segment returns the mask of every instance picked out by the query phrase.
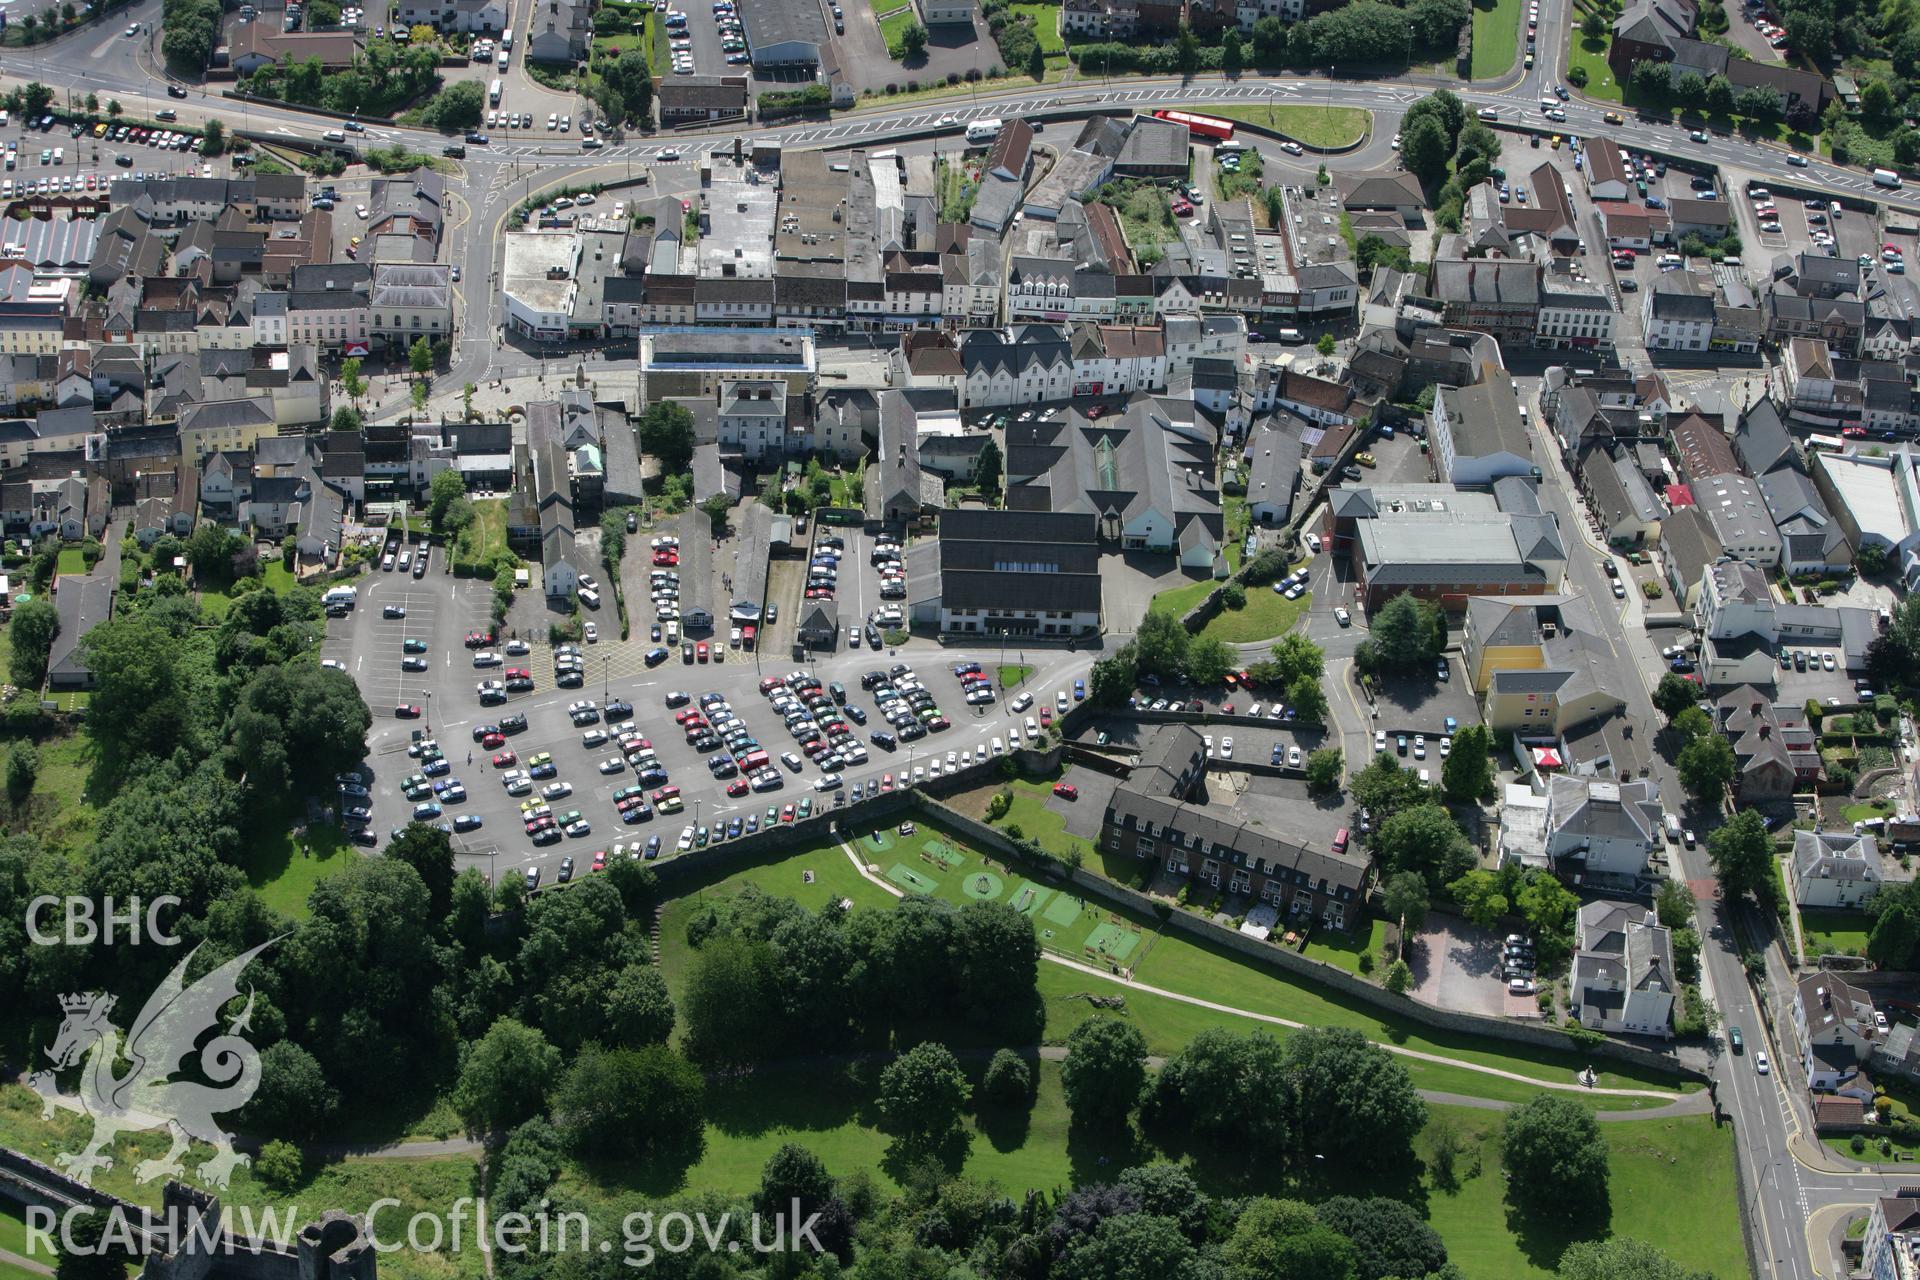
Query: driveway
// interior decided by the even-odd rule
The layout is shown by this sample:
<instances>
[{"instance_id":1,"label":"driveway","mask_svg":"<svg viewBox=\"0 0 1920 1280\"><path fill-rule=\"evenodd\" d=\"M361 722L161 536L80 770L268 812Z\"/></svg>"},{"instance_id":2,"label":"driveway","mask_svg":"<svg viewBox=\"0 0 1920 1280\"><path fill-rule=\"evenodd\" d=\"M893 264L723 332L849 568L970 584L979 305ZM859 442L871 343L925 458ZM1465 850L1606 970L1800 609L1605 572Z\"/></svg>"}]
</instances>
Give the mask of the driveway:
<instances>
[{"instance_id":1,"label":"driveway","mask_svg":"<svg viewBox=\"0 0 1920 1280\"><path fill-rule=\"evenodd\" d=\"M1500 978L1502 935L1478 927L1461 917L1435 912L1430 914L1412 945L1408 961L1418 983L1413 994L1422 1001L1442 1008L1502 1017L1509 1012L1505 982Z\"/></svg>"}]
</instances>

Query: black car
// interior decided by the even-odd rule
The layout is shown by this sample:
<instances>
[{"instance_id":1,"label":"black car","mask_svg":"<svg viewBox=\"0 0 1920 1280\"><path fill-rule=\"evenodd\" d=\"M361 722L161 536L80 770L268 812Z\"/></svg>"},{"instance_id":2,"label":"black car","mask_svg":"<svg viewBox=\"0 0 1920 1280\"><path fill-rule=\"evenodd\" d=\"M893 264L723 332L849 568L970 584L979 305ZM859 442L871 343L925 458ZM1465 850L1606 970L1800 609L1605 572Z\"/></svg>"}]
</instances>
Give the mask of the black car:
<instances>
[{"instance_id":1,"label":"black car","mask_svg":"<svg viewBox=\"0 0 1920 1280\"><path fill-rule=\"evenodd\" d=\"M505 717L499 722L499 729L504 734L513 734L526 731L528 724L527 717L523 714L516 713Z\"/></svg>"},{"instance_id":2,"label":"black car","mask_svg":"<svg viewBox=\"0 0 1920 1280\"><path fill-rule=\"evenodd\" d=\"M377 836L370 828L362 827L349 832L349 838L357 845L370 848L377 846Z\"/></svg>"},{"instance_id":3,"label":"black car","mask_svg":"<svg viewBox=\"0 0 1920 1280\"><path fill-rule=\"evenodd\" d=\"M847 704L845 710L847 716L857 724L865 724L867 719L866 713L859 705Z\"/></svg>"},{"instance_id":4,"label":"black car","mask_svg":"<svg viewBox=\"0 0 1920 1280\"><path fill-rule=\"evenodd\" d=\"M666 661L669 656L668 651L661 647L655 647L648 650L643 657L647 667L654 667Z\"/></svg>"},{"instance_id":5,"label":"black car","mask_svg":"<svg viewBox=\"0 0 1920 1280\"><path fill-rule=\"evenodd\" d=\"M170 83L167 87L167 92L170 97L184 99L188 97L188 92L185 87L175 84Z\"/></svg>"},{"instance_id":6,"label":"black car","mask_svg":"<svg viewBox=\"0 0 1920 1280\"><path fill-rule=\"evenodd\" d=\"M890 751L896 749L897 741L893 733L885 730L875 730L870 735L870 741L875 745Z\"/></svg>"},{"instance_id":7,"label":"black car","mask_svg":"<svg viewBox=\"0 0 1920 1280\"><path fill-rule=\"evenodd\" d=\"M606 719L610 722L628 719L633 716L634 708L630 702L620 699L616 699L607 703L603 709Z\"/></svg>"},{"instance_id":8,"label":"black car","mask_svg":"<svg viewBox=\"0 0 1920 1280\"><path fill-rule=\"evenodd\" d=\"M688 641L682 643L682 648L681 650L683 663L692 664L694 660L694 646L692 642Z\"/></svg>"},{"instance_id":9,"label":"black car","mask_svg":"<svg viewBox=\"0 0 1920 1280\"><path fill-rule=\"evenodd\" d=\"M477 132L469 132L465 137L465 141L470 144L477 145L487 145L489 141L488 135Z\"/></svg>"}]
</instances>

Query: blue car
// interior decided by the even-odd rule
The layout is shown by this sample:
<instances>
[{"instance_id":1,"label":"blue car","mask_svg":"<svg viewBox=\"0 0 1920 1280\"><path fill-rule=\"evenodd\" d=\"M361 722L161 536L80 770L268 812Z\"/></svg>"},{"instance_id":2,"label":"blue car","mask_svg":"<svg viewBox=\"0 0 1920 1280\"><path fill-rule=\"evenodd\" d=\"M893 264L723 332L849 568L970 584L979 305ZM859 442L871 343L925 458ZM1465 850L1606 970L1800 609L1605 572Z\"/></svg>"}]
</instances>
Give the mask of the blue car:
<instances>
[{"instance_id":1,"label":"blue car","mask_svg":"<svg viewBox=\"0 0 1920 1280\"><path fill-rule=\"evenodd\" d=\"M466 832L479 829L483 824L483 820L480 815L468 813L461 815L454 820L454 828L456 832Z\"/></svg>"},{"instance_id":2,"label":"blue car","mask_svg":"<svg viewBox=\"0 0 1920 1280\"><path fill-rule=\"evenodd\" d=\"M420 771L427 777L440 777L450 773L451 765L444 757L427 762Z\"/></svg>"},{"instance_id":3,"label":"blue car","mask_svg":"<svg viewBox=\"0 0 1920 1280\"><path fill-rule=\"evenodd\" d=\"M648 815L648 811L636 807L626 810L620 814L623 823L631 825L639 823Z\"/></svg>"},{"instance_id":4,"label":"blue car","mask_svg":"<svg viewBox=\"0 0 1920 1280\"><path fill-rule=\"evenodd\" d=\"M649 860L657 858L660 849L661 839L659 835L654 835L648 840L645 850L645 858Z\"/></svg>"},{"instance_id":5,"label":"blue car","mask_svg":"<svg viewBox=\"0 0 1920 1280\"><path fill-rule=\"evenodd\" d=\"M1075 701L1085 700L1086 692L1086 688L1084 679L1075 679L1073 686L1073 696Z\"/></svg>"},{"instance_id":6,"label":"blue car","mask_svg":"<svg viewBox=\"0 0 1920 1280\"><path fill-rule=\"evenodd\" d=\"M533 766L529 771L530 778L543 779L557 777L557 767L551 762Z\"/></svg>"},{"instance_id":7,"label":"blue car","mask_svg":"<svg viewBox=\"0 0 1920 1280\"><path fill-rule=\"evenodd\" d=\"M759 815L755 813L748 815L745 824L745 831L750 834L758 831L759 821Z\"/></svg>"},{"instance_id":8,"label":"blue car","mask_svg":"<svg viewBox=\"0 0 1920 1280\"><path fill-rule=\"evenodd\" d=\"M429 821L440 817L443 811L441 804L431 801L416 804L412 812L412 816L415 821Z\"/></svg>"},{"instance_id":9,"label":"blue car","mask_svg":"<svg viewBox=\"0 0 1920 1280\"><path fill-rule=\"evenodd\" d=\"M663 769L654 766L637 775L637 781L640 785L649 787L667 784L669 777L668 773Z\"/></svg>"},{"instance_id":10,"label":"blue car","mask_svg":"<svg viewBox=\"0 0 1920 1280\"><path fill-rule=\"evenodd\" d=\"M740 818L737 817L730 820L727 825L727 834L729 838L737 838L742 834L743 828L743 824Z\"/></svg>"}]
</instances>

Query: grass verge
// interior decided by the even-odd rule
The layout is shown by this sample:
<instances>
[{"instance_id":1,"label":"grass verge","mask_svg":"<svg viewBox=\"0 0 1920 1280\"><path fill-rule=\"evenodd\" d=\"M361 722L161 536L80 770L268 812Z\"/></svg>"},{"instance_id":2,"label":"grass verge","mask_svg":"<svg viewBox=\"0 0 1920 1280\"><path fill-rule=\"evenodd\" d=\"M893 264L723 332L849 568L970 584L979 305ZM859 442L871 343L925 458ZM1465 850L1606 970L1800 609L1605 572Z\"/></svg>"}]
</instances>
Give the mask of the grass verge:
<instances>
[{"instance_id":1,"label":"grass verge","mask_svg":"<svg viewBox=\"0 0 1920 1280\"><path fill-rule=\"evenodd\" d=\"M1200 634L1205 637L1219 639L1230 644L1255 642L1274 638L1293 628L1311 605L1313 594L1308 591L1292 601L1273 591L1267 584L1247 588L1247 604L1241 609L1224 608L1207 623Z\"/></svg>"},{"instance_id":2,"label":"grass verge","mask_svg":"<svg viewBox=\"0 0 1920 1280\"><path fill-rule=\"evenodd\" d=\"M1488 79L1508 72L1514 66L1521 16L1519 0L1476 0L1472 13L1472 56L1469 76L1474 80Z\"/></svg>"},{"instance_id":3,"label":"grass verge","mask_svg":"<svg viewBox=\"0 0 1920 1280\"><path fill-rule=\"evenodd\" d=\"M1257 124L1280 131L1303 145L1325 150L1339 150L1355 146L1364 138L1371 123L1371 112L1358 108L1299 105L1236 105L1208 107L1207 113Z\"/></svg>"}]
</instances>

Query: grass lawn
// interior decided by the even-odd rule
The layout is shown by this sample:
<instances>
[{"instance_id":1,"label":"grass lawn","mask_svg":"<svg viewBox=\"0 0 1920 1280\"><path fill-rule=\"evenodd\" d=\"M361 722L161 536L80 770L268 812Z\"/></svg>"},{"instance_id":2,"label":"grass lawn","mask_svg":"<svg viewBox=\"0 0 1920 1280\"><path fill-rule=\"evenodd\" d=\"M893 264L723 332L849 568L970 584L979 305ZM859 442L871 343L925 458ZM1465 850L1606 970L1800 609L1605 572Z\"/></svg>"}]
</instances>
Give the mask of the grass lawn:
<instances>
[{"instance_id":1,"label":"grass lawn","mask_svg":"<svg viewBox=\"0 0 1920 1280\"><path fill-rule=\"evenodd\" d=\"M51 699L60 713L68 713L83 710L90 704L91 692L84 689L51 693Z\"/></svg>"},{"instance_id":2,"label":"grass lawn","mask_svg":"<svg viewBox=\"0 0 1920 1280\"><path fill-rule=\"evenodd\" d=\"M1865 912L1857 910L1802 908L1801 925L1810 955L1818 954L1821 949L1852 954L1864 954L1871 922Z\"/></svg>"},{"instance_id":3,"label":"grass lawn","mask_svg":"<svg viewBox=\"0 0 1920 1280\"><path fill-rule=\"evenodd\" d=\"M1128 919L1089 904L1074 912L1072 897L1038 885L1028 907L1045 946L1079 960L1119 934L1120 957L1143 983L1306 1024L1354 1026L1376 1040L1546 1080L1569 1080L1588 1062L1579 1056L1426 1031L1375 1007L1253 969L1234 954L1178 935L1158 932L1158 922ZM666 904L660 938L662 970L672 988L680 988L690 959L685 926L703 896L730 896L748 881L813 908L843 897L860 906L889 906L896 899L857 874L838 847L818 846L730 876ZM1173 1052L1202 1027L1224 1024L1247 1030L1253 1021L1128 988L1119 981L1043 963L1040 984L1048 1008L1044 1040L1058 1044L1088 1013L1083 994L1125 992L1129 1017L1138 1023L1155 1053ZM962 842L951 840L956 866L939 866L919 854L939 832L937 825L917 816L918 832L909 842L887 832L888 847L875 850L868 835L859 836L861 855L881 872L910 870L933 895L964 904L982 872L999 880L995 897L1020 903L1024 878L1019 870L987 865ZM1445 1064L1404 1060L1421 1087L1517 1101L1532 1092L1528 1085ZM1044 845L1065 839L1057 816L1043 807L1044 783L1014 783L1015 807L1007 819ZM1615 1070L1601 1073L1602 1087L1683 1089L1670 1077ZM1626 1109L1631 1101L1600 1098L1595 1105ZM1281 1037L1287 1028L1258 1023Z\"/></svg>"},{"instance_id":4,"label":"grass lawn","mask_svg":"<svg viewBox=\"0 0 1920 1280\"><path fill-rule=\"evenodd\" d=\"M904 33L916 20L913 10L909 7L879 21L880 32L886 42L890 54L897 59L902 54ZM876 8L883 0L875 0Z\"/></svg>"},{"instance_id":5,"label":"grass lawn","mask_svg":"<svg viewBox=\"0 0 1920 1280\"><path fill-rule=\"evenodd\" d=\"M997 677L1002 689L1009 689L1021 683L1033 675L1035 669L1032 665L1012 664L1003 664L997 667Z\"/></svg>"},{"instance_id":6,"label":"grass lawn","mask_svg":"<svg viewBox=\"0 0 1920 1280\"><path fill-rule=\"evenodd\" d=\"M472 501L475 518L472 524L460 533L455 553L455 560L468 563L484 562L507 551L506 523L507 515L505 499L482 499Z\"/></svg>"},{"instance_id":7,"label":"grass lawn","mask_svg":"<svg viewBox=\"0 0 1920 1280\"><path fill-rule=\"evenodd\" d=\"M1885 1165L1912 1164L1920 1147L1920 1143L1890 1131L1883 1138L1892 1145L1890 1152L1883 1152L1881 1147L1882 1135L1868 1136L1862 1151L1854 1152L1852 1145L1852 1136L1826 1135L1821 1139L1829 1149L1846 1159L1864 1163Z\"/></svg>"},{"instance_id":8,"label":"grass lawn","mask_svg":"<svg viewBox=\"0 0 1920 1280\"><path fill-rule=\"evenodd\" d=\"M1218 585L1211 576L1176 587L1169 588L1156 594L1150 603L1149 612L1165 614L1176 618L1181 617L1194 608Z\"/></svg>"},{"instance_id":9,"label":"grass lawn","mask_svg":"<svg viewBox=\"0 0 1920 1280\"><path fill-rule=\"evenodd\" d=\"M59 552L57 558L57 573L62 576L70 575L85 576L89 571L82 550L77 546L64 546Z\"/></svg>"},{"instance_id":10,"label":"grass lawn","mask_svg":"<svg viewBox=\"0 0 1920 1280\"><path fill-rule=\"evenodd\" d=\"M96 758L92 741L85 733L72 733L38 743L40 766L33 790L22 809L15 809L10 802L0 798L9 813L9 829L19 830L22 825L48 845L77 851L91 842L98 814L86 794Z\"/></svg>"},{"instance_id":11,"label":"grass lawn","mask_svg":"<svg viewBox=\"0 0 1920 1280\"><path fill-rule=\"evenodd\" d=\"M1061 11L1059 4L1033 3L1016 3L1008 7L1013 16L1024 15L1030 17L1034 24L1037 41L1043 53L1049 58L1065 58L1066 54L1064 42L1058 28Z\"/></svg>"},{"instance_id":12,"label":"grass lawn","mask_svg":"<svg viewBox=\"0 0 1920 1280\"><path fill-rule=\"evenodd\" d=\"M266 562L262 572L262 576L268 588L278 593L284 593L294 588L298 584L292 572L278 557Z\"/></svg>"},{"instance_id":13,"label":"grass lawn","mask_svg":"<svg viewBox=\"0 0 1920 1280\"><path fill-rule=\"evenodd\" d=\"M1623 98L1622 87L1615 81L1612 69L1605 60L1610 41L1606 38L1591 39L1579 34L1576 27L1570 49L1569 68L1580 67L1586 70L1589 81L1578 91L1589 97L1610 102L1621 102ZM1477 10L1475 20L1477 34L1479 19ZM1478 52L1476 47L1476 67L1478 62Z\"/></svg>"},{"instance_id":14,"label":"grass lawn","mask_svg":"<svg viewBox=\"0 0 1920 1280\"><path fill-rule=\"evenodd\" d=\"M1246 643L1274 638L1291 629L1311 605L1313 596L1310 591L1291 601L1264 584L1247 588L1247 606L1238 610L1224 608L1209 621L1200 634L1230 643Z\"/></svg>"},{"instance_id":15,"label":"grass lawn","mask_svg":"<svg viewBox=\"0 0 1920 1280\"><path fill-rule=\"evenodd\" d=\"M1521 16L1519 0L1476 0L1472 13L1472 54L1470 77L1475 80L1491 78L1504 74L1514 66Z\"/></svg>"},{"instance_id":16,"label":"grass lawn","mask_svg":"<svg viewBox=\"0 0 1920 1280\"><path fill-rule=\"evenodd\" d=\"M1848 823L1863 822L1876 818L1883 818L1891 815L1893 807L1883 802L1875 801L1847 805L1841 810L1842 818Z\"/></svg>"},{"instance_id":17,"label":"grass lawn","mask_svg":"<svg viewBox=\"0 0 1920 1280\"><path fill-rule=\"evenodd\" d=\"M1298 105L1236 105L1208 107L1208 114L1246 121L1277 130L1306 146L1322 149L1344 149L1354 145L1364 138L1371 124L1371 112L1357 108Z\"/></svg>"},{"instance_id":18,"label":"grass lawn","mask_svg":"<svg viewBox=\"0 0 1920 1280\"><path fill-rule=\"evenodd\" d=\"M1356 974L1360 972L1359 957L1370 953L1378 965L1388 928L1387 921L1372 918L1366 931L1345 933L1330 931L1319 932L1309 937L1304 954L1310 958L1334 965Z\"/></svg>"},{"instance_id":19,"label":"grass lawn","mask_svg":"<svg viewBox=\"0 0 1920 1280\"><path fill-rule=\"evenodd\" d=\"M284 914L303 920L308 914L307 902L313 888L323 879L351 867L359 856L338 828L310 827L303 837L295 837L284 818L264 824L267 830L255 834L249 843L250 854L242 866L250 885L265 903Z\"/></svg>"},{"instance_id":20,"label":"grass lawn","mask_svg":"<svg viewBox=\"0 0 1920 1280\"><path fill-rule=\"evenodd\" d=\"M306 1221L319 1207L338 1206L361 1212L385 1195L395 1198L403 1207L386 1209L403 1222L415 1213L444 1214L457 1198L478 1192L476 1165L468 1158L349 1160L310 1167L303 1181L284 1191L271 1190L254 1177L249 1166L238 1167L221 1198L230 1216L243 1206L257 1214L269 1208L284 1211L297 1205ZM0 1144L48 1164L61 1151L79 1149L91 1127L90 1119L62 1111L49 1120L41 1120L41 1099L21 1085L0 1086ZM138 1204L159 1207L163 1180L136 1183L134 1169L141 1159L161 1155L169 1144L165 1134L157 1130L118 1138L112 1149L114 1167L95 1175L95 1186ZM483 1260L477 1250L459 1254L419 1255L404 1250L381 1257L381 1273L411 1280L448 1280L483 1276ZM196 1144L185 1159L191 1165L204 1158L210 1149Z\"/></svg>"},{"instance_id":21,"label":"grass lawn","mask_svg":"<svg viewBox=\"0 0 1920 1280\"><path fill-rule=\"evenodd\" d=\"M1610 1147L1609 1221L1599 1234L1616 1233L1654 1242L1680 1265L1726 1280L1749 1275L1738 1223L1732 1128L1715 1129L1709 1116L1689 1116L1672 1119L1614 1123L1602 1127ZM1430 1106L1430 1115L1448 1117L1463 1135L1478 1139L1477 1152L1472 1148L1456 1165L1461 1180L1453 1190L1434 1186L1431 1174L1423 1179L1428 1220L1447 1242L1450 1259L1472 1280L1550 1278L1565 1247L1577 1238L1551 1224L1536 1224L1507 1209L1501 1164L1498 1117L1482 1111Z\"/></svg>"}]
</instances>

